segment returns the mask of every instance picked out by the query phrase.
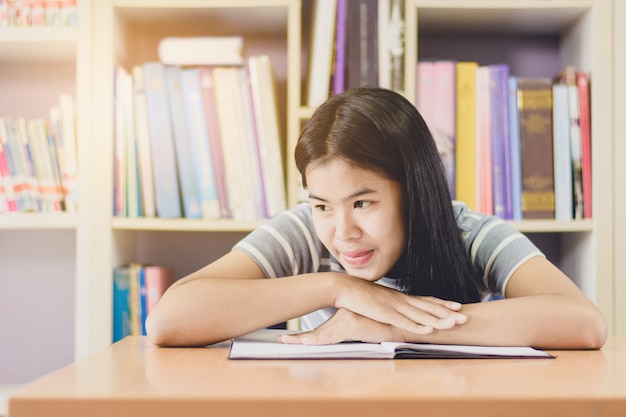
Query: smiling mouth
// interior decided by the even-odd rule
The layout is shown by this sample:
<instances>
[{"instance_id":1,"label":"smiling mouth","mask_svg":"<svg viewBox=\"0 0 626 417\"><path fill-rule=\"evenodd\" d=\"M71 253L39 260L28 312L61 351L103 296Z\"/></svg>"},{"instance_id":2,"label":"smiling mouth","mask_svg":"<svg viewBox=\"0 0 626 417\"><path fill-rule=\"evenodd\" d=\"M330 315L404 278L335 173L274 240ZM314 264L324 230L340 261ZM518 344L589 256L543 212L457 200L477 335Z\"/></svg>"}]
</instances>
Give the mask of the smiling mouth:
<instances>
[{"instance_id":1,"label":"smiling mouth","mask_svg":"<svg viewBox=\"0 0 626 417\"><path fill-rule=\"evenodd\" d=\"M349 266L356 267L361 266L365 264L372 258L374 251L372 250L368 250L366 251L361 251L341 252L341 257Z\"/></svg>"}]
</instances>

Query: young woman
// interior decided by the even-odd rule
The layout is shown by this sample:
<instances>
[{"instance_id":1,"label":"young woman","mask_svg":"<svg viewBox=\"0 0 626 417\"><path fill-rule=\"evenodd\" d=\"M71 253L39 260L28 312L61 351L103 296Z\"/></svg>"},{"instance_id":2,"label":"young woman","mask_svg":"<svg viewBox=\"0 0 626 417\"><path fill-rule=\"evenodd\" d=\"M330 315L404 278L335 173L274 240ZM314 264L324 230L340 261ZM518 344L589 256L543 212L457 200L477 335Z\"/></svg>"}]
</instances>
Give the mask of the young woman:
<instances>
[{"instance_id":1,"label":"young woman","mask_svg":"<svg viewBox=\"0 0 626 417\"><path fill-rule=\"evenodd\" d=\"M415 107L400 95L386 89L360 88L333 97L319 107L303 130L294 155L310 200L276 217L244 238L225 256L173 284L147 320L148 338L160 346L200 346L228 339L299 316L305 332L280 337L283 343L325 344L351 340L378 342L383 340L484 345L527 345L542 348L600 348L606 339L606 323L600 311L527 238L496 217L471 212L464 204L451 200L443 167L432 136Z\"/></svg>"}]
</instances>

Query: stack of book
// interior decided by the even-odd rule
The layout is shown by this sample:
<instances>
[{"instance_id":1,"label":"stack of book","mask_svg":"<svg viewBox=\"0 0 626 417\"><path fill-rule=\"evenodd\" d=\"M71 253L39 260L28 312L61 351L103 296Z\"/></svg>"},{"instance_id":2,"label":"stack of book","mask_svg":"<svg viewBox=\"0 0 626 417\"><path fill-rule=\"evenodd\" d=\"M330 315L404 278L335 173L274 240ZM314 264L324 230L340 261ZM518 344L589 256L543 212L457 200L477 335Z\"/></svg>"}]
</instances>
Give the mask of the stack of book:
<instances>
[{"instance_id":1,"label":"stack of book","mask_svg":"<svg viewBox=\"0 0 626 417\"><path fill-rule=\"evenodd\" d=\"M328 98L329 94L339 94L352 87L365 86L378 86L400 92L404 92L404 0L314 0L311 26L307 80L307 106L316 107Z\"/></svg>"},{"instance_id":2,"label":"stack of book","mask_svg":"<svg viewBox=\"0 0 626 417\"><path fill-rule=\"evenodd\" d=\"M272 64L266 55L244 57L241 37L217 38L166 38L160 44L160 60L135 66L130 72L121 67L115 68L115 144L114 215L124 217L142 217L251 220L271 217L286 209L281 132L279 121Z\"/></svg>"},{"instance_id":3,"label":"stack of book","mask_svg":"<svg viewBox=\"0 0 626 417\"><path fill-rule=\"evenodd\" d=\"M144 265L137 263L130 264L116 267L113 272L113 343L129 335L146 335L145 322L148 315L160 299L169 286L174 282L174 270L168 267L153 265Z\"/></svg>"},{"instance_id":4,"label":"stack of book","mask_svg":"<svg viewBox=\"0 0 626 417\"><path fill-rule=\"evenodd\" d=\"M49 120L39 119L26 120L22 117L14 118L9 116L0 118L0 213L27 212L75 212L77 208L77 163L75 102L72 96L64 94L60 96L59 104L54 106L49 110Z\"/></svg>"},{"instance_id":5,"label":"stack of book","mask_svg":"<svg viewBox=\"0 0 626 417\"><path fill-rule=\"evenodd\" d=\"M437 61L423 61L417 64L417 107L432 132L447 171L451 195L475 210L512 220L533 219L552 219L567 221L592 217L590 101L589 78L586 73L569 65L553 78L525 78L512 75L507 64L481 66L475 62Z\"/></svg>"}]
</instances>

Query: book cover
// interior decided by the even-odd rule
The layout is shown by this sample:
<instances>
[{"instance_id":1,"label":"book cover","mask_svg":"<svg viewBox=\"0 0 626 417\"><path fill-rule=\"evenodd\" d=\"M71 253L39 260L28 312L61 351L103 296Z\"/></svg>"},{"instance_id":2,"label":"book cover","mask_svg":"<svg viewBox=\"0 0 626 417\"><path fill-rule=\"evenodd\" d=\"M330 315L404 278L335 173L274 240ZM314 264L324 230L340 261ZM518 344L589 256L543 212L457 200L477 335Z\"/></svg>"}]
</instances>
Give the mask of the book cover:
<instances>
[{"instance_id":1,"label":"book cover","mask_svg":"<svg viewBox=\"0 0 626 417\"><path fill-rule=\"evenodd\" d=\"M147 314L149 314L154 308L164 293L175 280L174 270L168 267L155 265L145 265L142 269L145 284L146 304Z\"/></svg>"},{"instance_id":2,"label":"book cover","mask_svg":"<svg viewBox=\"0 0 626 417\"><path fill-rule=\"evenodd\" d=\"M183 90L182 67L175 65L167 65L165 69L169 107L173 131L175 153L177 164L182 206L183 216L192 219L198 219L202 217L201 206L201 194L199 182L199 178L196 174L195 157L195 145L189 131L190 128L187 121L186 94Z\"/></svg>"},{"instance_id":3,"label":"book cover","mask_svg":"<svg viewBox=\"0 0 626 417\"><path fill-rule=\"evenodd\" d=\"M114 162L113 173L114 177L113 194L113 216L126 217L127 211L127 204L126 200L127 194L126 189L127 183L126 179L127 175L126 154L126 129L125 112L124 107L126 106L124 93L126 76L126 70L120 66L114 67Z\"/></svg>"},{"instance_id":4,"label":"book cover","mask_svg":"<svg viewBox=\"0 0 626 417\"><path fill-rule=\"evenodd\" d=\"M141 194L141 198L142 216L152 218L156 216L153 173L148 116L145 86L144 70L142 65L137 65L132 68L133 86L133 101L135 117L135 135L137 140L138 165Z\"/></svg>"},{"instance_id":5,"label":"book cover","mask_svg":"<svg viewBox=\"0 0 626 417\"><path fill-rule=\"evenodd\" d=\"M362 86L378 86L379 79L378 72L378 20L377 15L378 11L376 0L350 0L348 4L347 27L347 36L346 89Z\"/></svg>"},{"instance_id":6,"label":"book cover","mask_svg":"<svg viewBox=\"0 0 626 417\"><path fill-rule=\"evenodd\" d=\"M181 70L181 83L188 136L191 147L191 157L199 192L200 209L201 217L205 219L220 219L220 209L214 169L212 151L210 145L206 116L200 83L200 77L198 68L192 67Z\"/></svg>"},{"instance_id":7,"label":"book cover","mask_svg":"<svg viewBox=\"0 0 626 417\"><path fill-rule=\"evenodd\" d=\"M215 67L213 71L217 110L223 148L229 199L232 216L234 220L252 220L257 218L255 203L255 191L252 186L252 172L249 164L250 152L247 136L247 129L243 107L243 86L241 81L240 68L234 67Z\"/></svg>"},{"instance_id":8,"label":"book cover","mask_svg":"<svg viewBox=\"0 0 626 417\"><path fill-rule=\"evenodd\" d=\"M265 211L266 217L272 217L287 209L281 142L282 144L275 90L275 83L271 61L267 55L249 57L249 70L253 107L254 111L259 154L259 161L261 165L263 184L265 195Z\"/></svg>"},{"instance_id":9,"label":"book cover","mask_svg":"<svg viewBox=\"0 0 626 417\"><path fill-rule=\"evenodd\" d=\"M584 218L592 218L592 188L591 139L591 119L590 96L590 84L589 77L585 71L577 71L577 83L579 95L580 117L581 145L582 181L583 203Z\"/></svg>"},{"instance_id":10,"label":"book cover","mask_svg":"<svg viewBox=\"0 0 626 417\"><path fill-rule=\"evenodd\" d=\"M476 201L477 193L476 189L477 173L476 138L476 72L479 65L475 62L456 62L456 169L455 173L456 187L456 193L455 198L465 203L472 210L476 210Z\"/></svg>"},{"instance_id":11,"label":"book cover","mask_svg":"<svg viewBox=\"0 0 626 417\"><path fill-rule=\"evenodd\" d=\"M211 66L200 66L199 69L202 94L207 124L208 134L213 162L217 192L220 208L220 217L226 219L232 217L228 192L226 181L226 174L221 135L218 117L213 74L213 70Z\"/></svg>"},{"instance_id":12,"label":"book cover","mask_svg":"<svg viewBox=\"0 0 626 417\"><path fill-rule=\"evenodd\" d=\"M573 216L573 194L571 152L570 125L568 87L563 84L553 84L553 135L554 169L555 207L555 220L566 221L572 220Z\"/></svg>"},{"instance_id":13,"label":"book cover","mask_svg":"<svg viewBox=\"0 0 626 417\"><path fill-rule=\"evenodd\" d=\"M57 130L58 135L57 140L62 137L64 161L62 175L63 181L67 189L67 194L65 198L65 209L69 212L73 213L77 211L78 205L78 163L76 129L76 103L74 97L69 94L60 94L59 101L61 128Z\"/></svg>"},{"instance_id":14,"label":"book cover","mask_svg":"<svg viewBox=\"0 0 626 417\"><path fill-rule=\"evenodd\" d=\"M491 149L492 145L491 136L491 114L492 104L490 99L489 86L489 68L486 66L479 66L477 70L477 84L476 88L477 104L477 123L476 127L477 131L476 142L477 167L477 211L487 214L493 214L493 193L491 161Z\"/></svg>"},{"instance_id":15,"label":"book cover","mask_svg":"<svg viewBox=\"0 0 626 417\"><path fill-rule=\"evenodd\" d=\"M335 94L340 94L345 91L346 73L347 38L347 22L348 0L337 0L334 46L334 59L332 79L332 92Z\"/></svg>"},{"instance_id":16,"label":"book cover","mask_svg":"<svg viewBox=\"0 0 626 417\"><path fill-rule=\"evenodd\" d=\"M242 132L246 146L243 150L242 155L247 166L247 176L245 180L251 192L249 195L253 199L254 218L258 219L267 217L266 208L266 195L264 173L261 166L259 145L257 128L255 120L256 116L254 112L252 99L251 84L248 68L239 68L239 78L241 86L241 124L244 128Z\"/></svg>"},{"instance_id":17,"label":"book cover","mask_svg":"<svg viewBox=\"0 0 626 417\"><path fill-rule=\"evenodd\" d=\"M162 218L180 218L182 214L181 210L174 143L167 98L164 65L158 62L149 62L144 64L144 71L146 83L146 92L151 143L152 158L154 166L159 168L154 170L155 198L157 215Z\"/></svg>"},{"instance_id":18,"label":"book cover","mask_svg":"<svg viewBox=\"0 0 626 417\"><path fill-rule=\"evenodd\" d=\"M522 173L522 211L524 219L554 218L555 212L552 129L552 80L545 78L518 78L518 107L520 122L520 134Z\"/></svg>"},{"instance_id":19,"label":"book cover","mask_svg":"<svg viewBox=\"0 0 626 417\"><path fill-rule=\"evenodd\" d=\"M6 145L6 140L0 128L0 213L5 213L17 211L17 202L13 186L9 164L9 157Z\"/></svg>"},{"instance_id":20,"label":"book cover","mask_svg":"<svg viewBox=\"0 0 626 417\"><path fill-rule=\"evenodd\" d=\"M521 195L522 191L521 182L521 161L520 138L520 132L519 115L517 107L517 90L518 88L517 77L513 76L509 76L508 83L508 112L510 152L511 176L511 204L512 220L518 221L522 220L521 201Z\"/></svg>"},{"instance_id":21,"label":"book cover","mask_svg":"<svg viewBox=\"0 0 626 417\"><path fill-rule=\"evenodd\" d=\"M526 358L539 358L550 359L555 357L545 352L530 347L520 346L482 346L429 344L390 342L372 343L350 342L322 345L286 344L277 341L278 335L287 333L287 330L271 329L264 329L234 339L231 345L229 353L229 359L396 359L466 359L513 358L517 359Z\"/></svg>"},{"instance_id":22,"label":"book cover","mask_svg":"<svg viewBox=\"0 0 626 417\"><path fill-rule=\"evenodd\" d=\"M488 65L490 77L490 99L492 104L490 115L491 119L492 167L493 205L494 214L503 219L512 219L511 202L511 189L510 180L511 176L510 161L510 145L508 117L508 85L509 69L507 64Z\"/></svg>"},{"instance_id":23,"label":"book cover","mask_svg":"<svg viewBox=\"0 0 626 417\"><path fill-rule=\"evenodd\" d=\"M313 0L313 6L311 28L306 87L307 85L306 104L311 107L316 107L327 99L331 86L330 81L332 69L332 60L335 26L328 22L335 22L337 6L337 0Z\"/></svg>"},{"instance_id":24,"label":"book cover","mask_svg":"<svg viewBox=\"0 0 626 417\"><path fill-rule=\"evenodd\" d=\"M167 65L191 66L192 65L242 65L244 61L244 46L243 37L239 36L200 36L196 37L166 37L160 40L158 47L158 51L159 61Z\"/></svg>"},{"instance_id":25,"label":"book cover","mask_svg":"<svg viewBox=\"0 0 626 417\"><path fill-rule=\"evenodd\" d=\"M130 268L127 266L119 266L114 268L113 275L113 342L118 341L131 334L130 292Z\"/></svg>"},{"instance_id":26,"label":"book cover","mask_svg":"<svg viewBox=\"0 0 626 417\"><path fill-rule=\"evenodd\" d=\"M455 195L455 176L456 162L455 158L456 136L456 63L453 61L435 61L433 68L432 120L432 132L441 158L445 168L450 194L453 198Z\"/></svg>"}]
</instances>

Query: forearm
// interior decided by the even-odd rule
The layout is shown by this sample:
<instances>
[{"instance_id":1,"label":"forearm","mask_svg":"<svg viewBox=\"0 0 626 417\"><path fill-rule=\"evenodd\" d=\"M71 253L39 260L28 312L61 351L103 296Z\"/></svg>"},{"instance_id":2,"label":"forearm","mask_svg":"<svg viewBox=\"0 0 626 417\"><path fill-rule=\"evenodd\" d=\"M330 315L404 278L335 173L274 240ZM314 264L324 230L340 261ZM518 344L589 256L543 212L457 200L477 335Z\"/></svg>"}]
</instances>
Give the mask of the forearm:
<instances>
[{"instance_id":1,"label":"forearm","mask_svg":"<svg viewBox=\"0 0 626 417\"><path fill-rule=\"evenodd\" d=\"M299 276L275 279L202 279L190 280L170 288L150 315L147 322L147 330L151 341L159 345L198 346L225 340L329 306L332 301L332 274L309 274Z\"/></svg>"},{"instance_id":2,"label":"forearm","mask_svg":"<svg viewBox=\"0 0 626 417\"><path fill-rule=\"evenodd\" d=\"M404 332L405 338L418 342L487 345L513 345L532 346L545 349L584 349L601 347L606 337L606 324L599 310L586 300L575 301L564 296L544 294L465 305L460 309L468 318L466 323L447 330L435 330L427 335L417 335Z\"/></svg>"}]
</instances>

